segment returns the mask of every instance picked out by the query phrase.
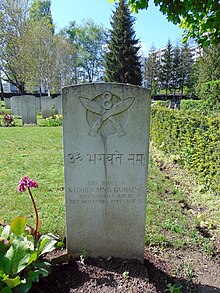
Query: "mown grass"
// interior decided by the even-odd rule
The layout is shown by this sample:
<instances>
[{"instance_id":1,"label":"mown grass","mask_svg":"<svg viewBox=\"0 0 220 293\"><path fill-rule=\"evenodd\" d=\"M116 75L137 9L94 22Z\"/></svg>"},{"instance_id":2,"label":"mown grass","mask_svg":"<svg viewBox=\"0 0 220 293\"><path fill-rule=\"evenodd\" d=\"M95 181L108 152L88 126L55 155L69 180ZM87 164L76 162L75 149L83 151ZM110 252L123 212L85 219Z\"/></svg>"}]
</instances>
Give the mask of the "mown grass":
<instances>
[{"instance_id":1,"label":"mown grass","mask_svg":"<svg viewBox=\"0 0 220 293\"><path fill-rule=\"evenodd\" d=\"M29 225L34 226L34 213L30 198L27 192L19 193L17 189L18 182L25 174L39 182L39 188L33 191L39 211L39 215L42 222L40 229L41 233L52 232L63 238L65 234L64 180L63 167L62 138L62 127L43 127L33 126L31 127L0 127L0 182L1 186L0 195L1 206L0 215L0 222L10 223L16 215L25 215L28 219ZM196 228L196 222L191 209L186 208L184 194L180 191L175 186L158 167L150 156L149 169L146 228L146 244L150 245L169 246L177 248L183 248L187 246L194 247L198 247L212 254L212 242L210 238L203 237Z\"/></svg>"}]
</instances>

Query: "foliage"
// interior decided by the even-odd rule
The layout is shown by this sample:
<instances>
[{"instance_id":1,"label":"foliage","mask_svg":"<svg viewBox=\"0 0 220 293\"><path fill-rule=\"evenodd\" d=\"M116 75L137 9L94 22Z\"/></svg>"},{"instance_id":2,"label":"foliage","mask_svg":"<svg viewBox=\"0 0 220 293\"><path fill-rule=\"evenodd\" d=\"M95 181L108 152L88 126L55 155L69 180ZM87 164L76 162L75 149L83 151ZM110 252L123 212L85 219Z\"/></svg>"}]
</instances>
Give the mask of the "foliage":
<instances>
[{"instance_id":1,"label":"foliage","mask_svg":"<svg viewBox=\"0 0 220 293\"><path fill-rule=\"evenodd\" d=\"M168 91L174 94L179 94L183 95L183 92L191 91L194 83L191 74L193 62L191 51L189 46L187 43L180 47L179 44L174 48L169 39L166 46L166 47L159 52L155 52L156 49L151 50L147 61L145 65L145 77L148 81L149 88L151 86L152 93L156 93L161 90L168 94Z\"/></svg>"},{"instance_id":2,"label":"foliage","mask_svg":"<svg viewBox=\"0 0 220 293\"><path fill-rule=\"evenodd\" d=\"M54 114L54 115L48 118L46 118L44 124L43 122L43 126L61 126L62 124L62 115L56 114Z\"/></svg>"},{"instance_id":3,"label":"foliage","mask_svg":"<svg viewBox=\"0 0 220 293\"><path fill-rule=\"evenodd\" d=\"M147 86L151 89L151 93L153 94L157 94L158 90L158 79L160 62L159 61L157 58L156 52L156 48L153 44L150 49L148 58L144 66L144 79L147 80Z\"/></svg>"},{"instance_id":4,"label":"foliage","mask_svg":"<svg viewBox=\"0 0 220 293\"><path fill-rule=\"evenodd\" d=\"M8 224L3 228L0 229L1 236L0 237L0 293L13 292L24 293L28 291L31 287L33 282L38 282L40 278L48 276L50 269L50 264L40 259L44 254L53 251L57 246L62 246L61 242L58 243L57 238L52 234L43 235L39 238L38 234L39 222L38 212L33 195L32 196L31 188L38 188L38 183L26 176L19 181L18 190L20 192L28 191L33 204L36 216L36 225L35 229L26 226L26 218L20 216L15 218L10 227Z\"/></svg>"},{"instance_id":5,"label":"foliage","mask_svg":"<svg viewBox=\"0 0 220 293\"><path fill-rule=\"evenodd\" d=\"M220 80L218 80L209 82L203 84L201 88L200 96L202 100L202 105L203 109L207 112L213 111L218 112L220 113Z\"/></svg>"},{"instance_id":6,"label":"foliage","mask_svg":"<svg viewBox=\"0 0 220 293\"><path fill-rule=\"evenodd\" d=\"M180 24L182 28L184 28L185 39L191 38L195 38L200 45L206 46L211 43L218 44L220 40L220 28L219 24L220 14L220 8L218 0L206 0L200 1L190 0L186 1L178 0L154 0L155 5L159 6L160 10L163 14L167 15L168 20L173 22L175 24ZM136 12L141 9L147 9L149 0L128 0L128 3L131 7L132 11ZM111 0L112 3L117 0Z\"/></svg>"},{"instance_id":7,"label":"foliage","mask_svg":"<svg viewBox=\"0 0 220 293\"><path fill-rule=\"evenodd\" d=\"M140 48L138 45L139 41L135 39L135 32L133 28L134 23L135 19L131 15L125 0L122 0L116 8L112 18L111 24L112 28L110 31L110 38L108 42L107 53L106 51L105 57L106 81L114 82L127 83L137 85L141 85L142 80L141 67L139 59L138 52Z\"/></svg>"},{"instance_id":8,"label":"foliage","mask_svg":"<svg viewBox=\"0 0 220 293\"><path fill-rule=\"evenodd\" d=\"M24 85L28 78L29 72L29 66L30 62L29 55L27 55L27 48L25 42L25 34L27 30L26 22L28 18L29 0L21 1L16 1L0 0L0 5L1 9L0 14L0 68L7 80L11 83L18 87L19 90L23 95L24 91Z\"/></svg>"},{"instance_id":9,"label":"foliage","mask_svg":"<svg viewBox=\"0 0 220 293\"><path fill-rule=\"evenodd\" d=\"M211 81L220 80L220 45L215 45L217 46L208 46L210 47L204 49L202 54L199 58L194 66L195 75L195 91L197 96L200 97L201 95L201 90L203 83L209 82Z\"/></svg>"},{"instance_id":10,"label":"foliage","mask_svg":"<svg viewBox=\"0 0 220 293\"><path fill-rule=\"evenodd\" d=\"M165 89L166 93L166 95L168 94L168 90L170 87L171 79L173 68L173 47L171 42L170 39L169 39L167 43L165 51L162 57L160 68L159 78L162 89Z\"/></svg>"},{"instance_id":11,"label":"foliage","mask_svg":"<svg viewBox=\"0 0 220 293\"><path fill-rule=\"evenodd\" d=\"M167 290L166 288L164 292L177 293L181 293L181 286L176 285L178 284L173 284L173 286L170 282L167 286Z\"/></svg>"},{"instance_id":12,"label":"foliage","mask_svg":"<svg viewBox=\"0 0 220 293\"><path fill-rule=\"evenodd\" d=\"M48 16L50 13L50 1L37 0L33 2L31 7L29 0L21 1L14 1L0 0L2 11L2 17L0 17L0 40L1 46L0 51L1 69L4 74L4 79L17 86L21 94L25 94L25 87L30 86L37 86L38 87L43 86L50 91L54 80L54 75L57 76L56 63L55 49L53 37L53 30L52 25L47 23L53 20ZM48 7L43 7L45 3Z\"/></svg>"},{"instance_id":13,"label":"foliage","mask_svg":"<svg viewBox=\"0 0 220 293\"><path fill-rule=\"evenodd\" d=\"M196 113L184 111L175 111L161 107L153 106L152 111L151 136L154 143L165 152L171 155L178 155L180 159L179 161L191 171L198 178L198 183L218 194L220 192L219 179L219 169L218 167L220 163L219 143L220 135L219 128L220 130L220 117L211 115L209 117L205 116L201 113Z\"/></svg>"},{"instance_id":14,"label":"foliage","mask_svg":"<svg viewBox=\"0 0 220 293\"><path fill-rule=\"evenodd\" d=\"M27 54L31 54L30 58L32 61L32 65L29 69L30 73L29 81L26 83L38 88L42 87L47 91L49 96L51 91L55 85L58 74L57 58L56 51L56 47L55 38L52 31L44 21L43 19L38 21L30 22L27 32L26 39L26 46L28 46L29 50Z\"/></svg>"},{"instance_id":15,"label":"foliage","mask_svg":"<svg viewBox=\"0 0 220 293\"><path fill-rule=\"evenodd\" d=\"M30 7L30 20L33 21L43 21L51 30L54 34L54 26L51 11L51 0L33 0L33 1Z\"/></svg>"},{"instance_id":16,"label":"foliage","mask_svg":"<svg viewBox=\"0 0 220 293\"><path fill-rule=\"evenodd\" d=\"M24 293L28 291L31 287L33 282L38 282L40 278L48 276L50 269L50 264L42 260L44 254L54 250L58 244L57 238L52 234L42 235L39 239L37 244L32 234L29 234L26 228L26 217L16 217L11 224L4 227L0 227L0 292L3 293L17 292Z\"/></svg>"},{"instance_id":17,"label":"foliage","mask_svg":"<svg viewBox=\"0 0 220 293\"><path fill-rule=\"evenodd\" d=\"M62 32L67 38L71 44L75 47L74 55L76 73L75 74L75 83L89 81L87 82L91 82L96 80L100 80L103 76L103 67L104 47L106 40L107 32L103 25L96 25L92 19L88 19L83 21L81 25L77 25L75 22L71 22L69 26L65 28Z\"/></svg>"}]
</instances>

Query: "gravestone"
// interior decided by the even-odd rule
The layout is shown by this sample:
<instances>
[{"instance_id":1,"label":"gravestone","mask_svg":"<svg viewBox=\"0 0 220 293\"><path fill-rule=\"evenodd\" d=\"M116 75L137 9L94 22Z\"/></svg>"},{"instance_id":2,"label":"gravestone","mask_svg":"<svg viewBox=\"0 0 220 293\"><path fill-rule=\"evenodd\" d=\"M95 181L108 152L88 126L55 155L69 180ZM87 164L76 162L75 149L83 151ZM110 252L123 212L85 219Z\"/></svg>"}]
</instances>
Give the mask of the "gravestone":
<instances>
[{"instance_id":1,"label":"gravestone","mask_svg":"<svg viewBox=\"0 0 220 293\"><path fill-rule=\"evenodd\" d=\"M36 105L36 97L32 95L25 95L21 96L22 117L22 125L27 124L37 124L37 120Z\"/></svg>"},{"instance_id":2,"label":"gravestone","mask_svg":"<svg viewBox=\"0 0 220 293\"><path fill-rule=\"evenodd\" d=\"M65 197L68 252L74 256L84 255L94 257L108 257L135 258L143 260L144 252L145 223L146 209L146 193L148 158L149 132L150 106L150 94L148 90L137 86L113 83L100 83L74 86L64 88L62 92L63 118L64 165L65 173Z\"/></svg>"},{"instance_id":3,"label":"gravestone","mask_svg":"<svg viewBox=\"0 0 220 293\"><path fill-rule=\"evenodd\" d=\"M47 96L42 96L41 99L41 107L42 117L44 118L48 118L52 116L52 98Z\"/></svg>"},{"instance_id":4,"label":"gravestone","mask_svg":"<svg viewBox=\"0 0 220 293\"><path fill-rule=\"evenodd\" d=\"M11 108L12 114L15 116L21 116L21 96L13 96L10 98Z\"/></svg>"},{"instance_id":5,"label":"gravestone","mask_svg":"<svg viewBox=\"0 0 220 293\"><path fill-rule=\"evenodd\" d=\"M5 107L5 109L11 109L11 107L10 98L8 98L4 97Z\"/></svg>"},{"instance_id":6,"label":"gravestone","mask_svg":"<svg viewBox=\"0 0 220 293\"><path fill-rule=\"evenodd\" d=\"M58 96L54 98L55 113L56 114L57 114L61 115L62 113L62 99L61 95Z\"/></svg>"},{"instance_id":7,"label":"gravestone","mask_svg":"<svg viewBox=\"0 0 220 293\"><path fill-rule=\"evenodd\" d=\"M36 97L36 111L37 113L41 113L41 97Z\"/></svg>"}]
</instances>

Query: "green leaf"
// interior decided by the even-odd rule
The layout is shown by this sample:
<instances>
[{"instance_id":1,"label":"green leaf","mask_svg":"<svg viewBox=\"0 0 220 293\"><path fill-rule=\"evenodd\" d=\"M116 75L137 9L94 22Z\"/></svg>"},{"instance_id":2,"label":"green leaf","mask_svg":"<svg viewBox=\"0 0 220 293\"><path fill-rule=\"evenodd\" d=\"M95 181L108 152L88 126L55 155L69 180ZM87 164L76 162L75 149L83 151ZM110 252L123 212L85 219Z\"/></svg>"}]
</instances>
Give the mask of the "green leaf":
<instances>
[{"instance_id":1,"label":"green leaf","mask_svg":"<svg viewBox=\"0 0 220 293\"><path fill-rule=\"evenodd\" d=\"M0 270L0 281L4 279L6 275L4 271L2 270Z\"/></svg>"},{"instance_id":2,"label":"green leaf","mask_svg":"<svg viewBox=\"0 0 220 293\"><path fill-rule=\"evenodd\" d=\"M3 238L8 238L10 234L10 226L8 225L6 225L3 230L1 236Z\"/></svg>"},{"instance_id":3,"label":"green leaf","mask_svg":"<svg viewBox=\"0 0 220 293\"><path fill-rule=\"evenodd\" d=\"M35 269L39 270L42 277L47 277L51 271L51 267L50 263L46 262L38 262L40 263L36 263L34 266L34 270Z\"/></svg>"},{"instance_id":4,"label":"green leaf","mask_svg":"<svg viewBox=\"0 0 220 293\"><path fill-rule=\"evenodd\" d=\"M41 274L39 270L35 270L37 271L30 271L28 275L28 279L29 279L33 282L39 282L39 281Z\"/></svg>"},{"instance_id":5,"label":"green leaf","mask_svg":"<svg viewBox=\"0 0 220 293\"><path fill-rule=\"evenodd\" d=\"M11 224L11 233L12 231L15 235L16 236L21 236L23 234L24 230L25 227L27 222L25 217L24 217L18 216L20 217L16 217Z\"/></svg>"},{"instance_id":6,"label":"green leaf","mask_svg":"<svg viewBox=\"0 0 220 293\"><path fill-rule=\"evenodd\" d=\"M26 239L28 238L20 237L16 237L13 241L11 246L10 248L5 255L2 260L3 268L6 273L11 275L15 275L24 269L28 264L30 257L30 242Z\"/></svg>"},{"instance_id":7,"label":"green leaf","mask_svg":"<svg viewBox=\"0 0 220 293\"><path fill-rule=\"evenodd\" d=\"M33 262L37 260L38 256L38 253L34 251L31 251L30 253L30 257L27 265L29 265Z\"/></svg>"},{"instance_id":8,"label":"green leaf","mask_svg":"<svg viewBox=\"0 0 220 293\"><path fill-rule=\"evenodd\" d=\"M3 253L5 253L7 249L6 248L5 243L3 241L5 240L0 238L0 254Z\"/></svg>"},{"instance_id":9,"label":"green leaf","mask_svg":"<svg viewBox=\"0 0 220 293\"><path fill-rule=\"evenodd\" d=\"M32 282L28 277L24 279L20 285L15 288L14 287L14 292L17 293L25 293L29 291L32 286Z\"/></svg>"},{"instance_id":10,"label":"green leaf","mask_svg":"<svg viewBox=\"0 0 220 293\"><path fill-rule=\"evenodd\" d=\"M39 240L38 245L38 251L39 255L42 255L49 252L53 251L56 247L57 240L56 240L55 236L51 234L52 235L47 234L49 235L42 235Z\"/></svg>"},{"instance_id":11,"label":"green leaf","mask_svg":"<svg viewBox=\"0 0 220 293\"><path fill-rule=\"evenodd\" d=\"M0 292L1 293L13 293L10 287L6 286L8 287L4 287Z\"/></svg>"},{"instance_id":12,"label":"green leaf","mask_svg":"<svg viewBox=\"0 0 220 293\"><path fill-rule=\"evenodd\" d=\"M7 275L3 280L3 282L7 284L9 286L7 287L13 288L19 285L20 283L21 285L21 281L19 276L18 276L14 278L9 278Z\"/></svg>"}]
</instances>

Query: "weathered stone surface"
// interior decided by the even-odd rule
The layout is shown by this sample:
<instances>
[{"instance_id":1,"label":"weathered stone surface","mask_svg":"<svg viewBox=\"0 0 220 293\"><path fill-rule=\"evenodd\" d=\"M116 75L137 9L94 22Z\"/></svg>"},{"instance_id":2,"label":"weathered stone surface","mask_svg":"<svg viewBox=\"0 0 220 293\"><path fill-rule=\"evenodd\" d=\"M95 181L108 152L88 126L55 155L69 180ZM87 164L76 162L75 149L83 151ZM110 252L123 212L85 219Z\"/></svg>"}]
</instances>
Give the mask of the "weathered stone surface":
<instances>
[{"instance_id":1,"label":"weathered stone surface","mask_svg":"<svg viewBox=\"0 0 220 293\"><path fill-rule=\"evenodd\" d=\"M61 115L62 113L62 99L61 95L58 96L54 98L55 113L56 114L57 114Z\"/></svg>"},{"instance_id":2,"label":"weathered stone surface","mask_svg":"<svg viewBox=\"0 0 220 293\"><path fill-rule=\"evenodd\" d=\"M144 247L147 175L149 135L150 103L150 96L149 91L143 88L124 84L106 83L81 85L64 88L62 93L63 115L63 131L65 174L65 194L67 237L67 246L70 253L75 256L84 255L96 257L106 257L110 256L126 258L134 258L143 259Z\"/></svg>"},{"instance_id":3,"label":"weathered stone surface","mask_svg":"<svg viewBox=\"0 0 220 293\"><path fill-rule=\"evenodd\" d=\"M37 120L36 105L36 97L32 95L24 95L22 96L21 97L22 118L22 124L37 124Z\"/></svg>"},{"instance_id":4,"label":"weathered stone surface","mask_svg":"<svg viewBox=\"0 0 220 293\"><path fill-rule=\"evenodd\" d=\"M10 98L11 108L12 114L16 116L21 116L21 96L13 96Z\"/></svg>"},{"instance_id":5,"label":"weathered stone surface","mask_svg":"<svg viewBox=\"0 0 220 293\"><path fill-rule=\"evenodd\" d=\"M36 111L37 113L41 113L41 97L36 97Z\"/></svg>"},{"instance_id":6,"label":"weathered stone surface","mask_svg":"<svg viewBox=\"0 0 220 293\"><path fill-rule=\"evenodd\" d=\"M47 96L42 96L41 99L41 104L42 118L50 118L48 117L52 116L52 98Z\"/></svg>"},{"instance_id":7,"label":"weathered stone surface","mask_svg":"<svg viewBox=\"0 0 220 293\"><path fill-rule=\"evenodd\" d=\"M4 98L5 105L5 109L11 109L11 107L10 98Z\"/></svg>"}]
</instances>

